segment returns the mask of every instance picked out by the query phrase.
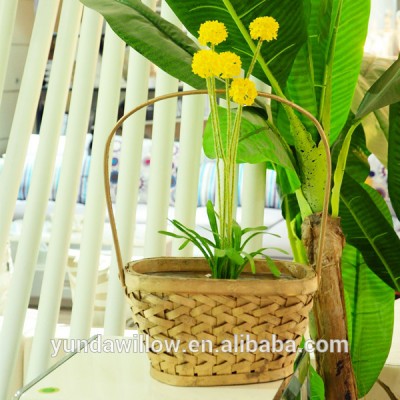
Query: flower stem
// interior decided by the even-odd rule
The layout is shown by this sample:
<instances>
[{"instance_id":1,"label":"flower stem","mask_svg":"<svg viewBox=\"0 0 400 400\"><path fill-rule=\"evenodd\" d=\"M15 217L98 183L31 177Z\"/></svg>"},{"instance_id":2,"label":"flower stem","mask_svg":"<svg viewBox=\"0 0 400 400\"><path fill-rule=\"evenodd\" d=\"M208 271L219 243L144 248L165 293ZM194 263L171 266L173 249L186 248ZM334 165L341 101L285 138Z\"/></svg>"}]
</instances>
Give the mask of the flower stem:
<instances>
[{"instance_id":1,"label":"flower stem","mask_svg":"<svg viewBox=\"0 0 400 400\"><path fill-rule=\"evenodd\" d=\"M246 78L249 78L253 70L262 46L262 42L260 39L257 44L257 47L255 48L252 60L246 75Z\"/></svg>"},{"instance_id":2,"label":"flower stem","mask_svg":"<svg viewBox=\"0 0 400 400\"><path fill-rule=\"evenodd\" d=\"M226 229L225 220L225 213L223 201L224 194L221 185L221 180L223 180L223 172L221 171L221 167L220 163L222 159L225 165L225 153L223 146L220 128L218 113L218 108L216 94L215 82L215 78L206 78L207 88L209 95L210 100L211 118L214 135L214 148L216 156L217 182L218 210L220 214L219 223L219 229L221 237L222 245L224 245L225 240L225 236L224 234Z\"/></svg>"},{"instance_id":3,"label":"flower stem","mask_svg":"<svg viewBox=\"0 0 400 400\"><path fill-rule=\"evenodd\" d=\"M224 173L224 180L227 182L224 186L225 190L224 197L224 204L227 210L227 220L226 224L227 228L227 239L229 244L231 245L232 234L233 226L233 217L234 201L235 197L233 194L235 193L236 177L236 162L239 138L240 134L240 125L242 114L243 105L239 105L236 115L233 128L230 142L228 148L227 164Z\"/></svg>"}]
</instances>

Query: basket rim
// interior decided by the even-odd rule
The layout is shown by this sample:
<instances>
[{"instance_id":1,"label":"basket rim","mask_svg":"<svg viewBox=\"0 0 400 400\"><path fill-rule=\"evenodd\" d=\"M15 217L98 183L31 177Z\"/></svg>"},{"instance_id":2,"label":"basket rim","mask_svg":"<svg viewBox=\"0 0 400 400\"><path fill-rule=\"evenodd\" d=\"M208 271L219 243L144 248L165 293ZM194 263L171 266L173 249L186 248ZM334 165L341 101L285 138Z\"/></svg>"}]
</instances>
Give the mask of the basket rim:
<instances>
[{"instance_id":1,"label":"basket rim","mask_svg":"<svg viewBox=\"0 0 400 400\"><path fill-rule=\"evenodd\" d=\"M209 273L209 267L206 260L202 257L153 257L130 262L125 266L125 280L128 293L139 290L150 292L173 293L214 294L250 296L260 296L273 295L286 296L307 295L315 293L318 288L318 279L315 271L309 266L291 261L273 260L281 271L289 272L293 277L295 272L303 277L292 279L259 280L255 279L248 280L242 279L235 280L229 279L212 279L208 278L161 275L153 275L152 272L168 272L172 275L176 272L188 271ZM263 260L255 260L257 265L257 275L271 275L270 271L263 265Z\"/></svg>"}]
</instances>

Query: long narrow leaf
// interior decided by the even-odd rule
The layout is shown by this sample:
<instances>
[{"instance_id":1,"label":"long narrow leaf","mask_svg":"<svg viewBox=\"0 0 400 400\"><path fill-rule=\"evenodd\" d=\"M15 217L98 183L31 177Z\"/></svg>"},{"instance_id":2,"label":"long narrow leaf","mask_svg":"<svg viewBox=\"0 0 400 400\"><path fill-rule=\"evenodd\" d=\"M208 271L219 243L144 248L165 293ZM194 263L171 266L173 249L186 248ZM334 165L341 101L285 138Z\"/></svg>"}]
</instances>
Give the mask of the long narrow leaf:
<instances>
[{"instance_id":1,"label":"long narrow leaf","mask_svg":"<svg viewBox=\"0 0 400 400\"><path fill-rule=\"evenodd\" d=\"M280 235L275 234L268 232L257 232L248 236L244 242L242 243L241 250L243 250L247 244L248 243L255 237L259 235L264 235L262 234L269 235L280 238Z\"/></svg>"},{"instance_id":2,"label":"long narrow leaf","mask_svg":"<svg viewBox=\"0 0 400 400\"><path fill-rule=\"evenodd\" d=\"M366 264L360 252L350 245L346 245L343 252L342 261L342 273L345 291L346 309L349 337L349 341L352 363L356 377L359 397L365 396L377 379L384 365L390 349L393 329L394 301L394 291L374 274Z\"/></svg>"},{"instance_id":3,"label":"long narrow leaf","mask_svg":"<svg viewBox=\"0 0 400 400\"><path fill-rule=\"evenodd\" d=\"M231 260L237 264L240 265L242 265L245 261L237 250L233 248L229 248L227 249L226 250L226 254L230 260Z\"/></svg>"},{"instance_id":4,"label":"long narrow leaf","mask_svg":"<svg viewBox=\"0 0 400 400\"><path fill-rule=\"evenodd\" d=\"M194 230L187 227L178 221L176 220L172 220L171 223L183 232L187 234L189 237L193 236L199 240L203 243L212 247L215 247L215 244L208 239L201 235L197 232Z\"/></svg>"},{"instance_id":5,"label":"long narrow leaf","mask_svg":"<svg viewBox=\"0 0 400 400\"><path fill-rule=\"evenodd\" d=\"M211 231L213 234L214 239L216 247L220 247L220 236L218 230L218 226L216 214L213 205L211 201L209 200L206 205L207 214L211 229Z\"/></svg>"},{"instance_id":6,"label":"long narrow leaf","mask_svg":"<svg viewBox=\"0 0 400 400\"><path fill-rule=\"evenodd\" d=\"M233 248L239 251L241 250L242 232L242 230L239 224L235 221L233 221L232 232L233 238Z\"/></svg>"},{"instance_id":7,"label":"long narrow leaf","mask_svg":"<svg viewBox=\"0 0 400 400\"><path fill-rule=\"evenodd\" d=\"M279 277L281 276L281 272L280 271L273 260L270 257L266 256L265 255L266 262L268 266L268 267L272 273L275 277Z\"/></svg>"},{"instance_id":8,"label":"long narrow leaf","mask_svg":"<svg viewBox=\"0 0 400 400\"><path fill-rule=\"evenodd\" d=\"M400 103L397 103L390 106L389 142L388 153L388 188L390 200L397 217L400 218L400 146Z\"/></svg>"},{"instance_id":9,"label":"long narrow leaf","mask_svg":"<svg viewBox=\"0 0 400 400\"><path fill-rule=\"evenodd\" d=\"M397 59L392 65L371 87L367 92L359 107L359 108L356 114L356 118L361 118L375 110L400 101L400 91L398 90L400 83L400 59Z\"/></svg>"},{"instance_id":10,"label":"long narrow leaf","mask_svg":"<svg viewBox=\"0 0 400 400\"><path fill-rule=\"evenodd\" d=\"M106 20L118 36L138 52L158 66L167 73L183 81L196 88L205 88L205 80L193 74L191 69L192 55L200 49L194 42L177 27L159 16L139 0L82 0L82 4L99 12Z\"/></svg>"},{"instance_id":11,"label":"long narrow leaf","mask_svg":"<svg viewBox=\"0 0 400 400\"><path fill-rule=\"evenodd\" d=\"M269 229L267 226L258 226L256 227L251 227L245 228L242 230L242 234L246 234L245 233L258 231L263 232Z\"/></svg>"},{"instance_id":12,"label":"long narrow leaf","mask_svg":"<svg viewBox=\"0 0 400 400\"><path fill-rule=\"evenodd\" d=\"M241 252L241 253L248 261L250 265L252 273L255 274L256 272L256 268L253 256L250 254L244 251ZM241 267L240 274L244 268L245 264L243 264L243 266Z\"/></svg>"},{"instance_id":13,"label":"long narrow leaf","mask_svg":"<svg viewBox=\"0 0 400 400\"><path fill-rule=\"evenodd\" d=\"M389 221L390 217L390 213L384 200L378 193L368 186L358 183L345 173L341 193L341 200L342 200L340 212L343 230L345 234L347 242L357 248L362 254L367 264L375 274L379 276L384 282L394 289L400 291L400 265L399 261L400 247L400 240Z\"/></svg>"},{"instance_id":14,"label":"long narrow leaf","mask_svg":"<svg viewBox=\"0 0 400 400\"><path fill-rule=\"evenodd\" d=\"M203 241L199 237L201 235L198 235L196 231L190 230L176 220L172 220L171 223L180 230L185 233L195 246L200 250L207 260L211 260L213 258L213 254L211 250L205 242ZM195 234L192 233L194 232Z\"/></svg>"}]
</instances>

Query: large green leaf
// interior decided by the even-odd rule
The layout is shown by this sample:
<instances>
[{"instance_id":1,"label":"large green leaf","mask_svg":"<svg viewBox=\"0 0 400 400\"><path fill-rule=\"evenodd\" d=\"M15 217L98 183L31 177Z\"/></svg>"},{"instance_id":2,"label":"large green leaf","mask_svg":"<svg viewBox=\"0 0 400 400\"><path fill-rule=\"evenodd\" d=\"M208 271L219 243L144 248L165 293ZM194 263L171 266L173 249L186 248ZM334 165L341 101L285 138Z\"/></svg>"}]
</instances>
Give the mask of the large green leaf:
<instances>
[{"instance_id":1,"label":"large green leaf","mask_svg":"<svg viewBox=\"0 0 400 400\"><path fill-rule=\"evenodd\" d=\"M400 218L400 184L399 186L400 178L400 103L396 103L390 106L389 140L388 161L388 188L390 200L397 217Z\"/></svg>"},{"instance_id":2,"label":"large green leaf","mask_svg":"<svg viewBox=\"0 0 400 400\"><path fill-rule=\"evenodd\" d=\"M278 22L280 26L277 40L263 44L261 51L263 57L275 78L283 88L291 67L298 50L307 39L307 33L306 29L308 18L308 12L303 0L221 0L204 0L200 2L196 0L166 0L169 5L191 34L197 37L200 24L208 20L218 20L226 24L229 35L225 43L218 44L218 50L225 51L235 51L242 59L244 69L248 68L252 56L252 52L240 29L248 30L250 22L257 17L269 15L274 17ZM265 82L266 77L260 66L256 64L253 75Z\"/></svg>"},{"instance_id":3,"label":"large green leaf","mask_svg":"<svg viewBox=\"0 0 400 400\"><path fill-rule=\"evenodd\" d=\"M370 88L362 101L356 114L356 118L361 118L375 110L400 101L400 59L398 59L387 70Z\"/></svg>"},{"instance_id":4,"label":"large green leaf","mask_svg":"<svg viewBox=\"0 0 400 400\"><path fill-rule=\"evenodd\" d=\"M269 161L292 171L295 173L294 160L289 148L283 139L267 124L266 115L261 109L254 107L247 107L243 109L240 136L237 159L237 163L259 163ZM205 128L203 140L203 145L205 153L209 158L216 158L214 147L213 133L211 120L209 118ZM223 144L226 148L227 117L227 112L226 108L218 107L218 112ZM232 111L232 119L237 113ZM298 178L298 186L301 186Z\"/></svg>"},{"instance_id":5,"label":"large green leaf","mask_svg":"<svg viewBox=\"0 0 400 400\"><path fill-rule=\"evenodd\" d=\"M328 86L325 94L325 98L321 97L322 105L323 111L319 111L323 122L330 120L324 124L324 128L328 130L332 144L341 131L346 121L351 107L353 95L357 82L364 51L364 44L367 33L370 7L370 0L330 0L333 9L331 22L333 26L330 30L330 37L326 41L327 56L326 60L327 62L325 72L326 80L318 83ZM325 3L314 0L314 4Z\"/></svg>"},{"instance_id":6,"label":"large green leaf","mask_svg":"<svg viewBox=\"0 0 400 400\"><path fill-rule=\"evenodd\" d=\"M307 109L318 118L329 135L331 143L335 141L346 121L350 109L363 55L363 46L367 32L370 0L328 0L324 1L316 0L311 0L311 15L308 29L309 41L298 54L287 83L287 94L293 101ZM274 116L285 119L281 110ZM284 120L278 122L280 129L285 125ZM316 137L314 132L312 137Z\"/></svg>"},{"instance_id":7,"label":"large green leaf","mask_svg":"<svg viewBox=\"0 0 400 400\"><path fill-rule=\"evenodd\" d=\"M122 38L125 42L166 72L196 88L205 88L205 80L193 74L191 67L192 57L195 52L199 50L198 46L186 35L179 28L165 20L146 6L139 0L82 0L83 4L97 11L102 14L116 34Z\"/></svg>"},{"instance_id":8,"label":"large green leaf","mask_svg":"<svg viewBox=\"0 0 400 400\"><path fill-rule=\"evenodd\" d=\"M368 162L369 150L366 148L365 137L363 126L359 125L355 130L352 135L350 146L347 158L345 171L354 179L359 183L365 182L370 170L370 166ZM331 150L333 166L337 164L337 160L345 138L347 131L353 120L353 115L351 115L344 129L336 141Z\"/></svg>"},{"instance_id":9,"label":"large green leaf","mask_svg":"<svg viewBox=\"0 0 400 400\"><path fill-rule=\"evenodd\" d=\"M302 184L301 189L313 213L322 211L323 206L326 178L327 180L327 162L326 155L322 140L318 145L313 142L311 135L297 117L293 115L290 119L298 163L299 176Z\"/></svg>"},{"instance_id":10,"label":"large green leaf","mask_svg":"<svg viewBox=\"0 0 400 400\"><path fill-rule=\"evenodd\" d=\"M376 381L384 365L390 349L393 330L394 300L394 290L388 286L370 270L359 251L352 246L346 244L342 258L342 274L344 283L349 339L352 363L356 377L359 397L365 396Z\"/></svg>"},{"instance_id":11,"label":"large green leaf","mask_svg":"<svg viewBox=\"0 0 400 400\"><path fill-rule=\"evenodd\" d=\"M340 215L344 234L347 242L357 248L362 254L366 262L373 272L383 280L387 285L400 292L400 265L399 261L400 247L400 240L397 235L392 226L390 212L384 200L379 193L367 185L358 183L345 172L342 186L341 195Z\"/></svg>"},{"instance_id":12,"label":"large green leaf","mask_svg":"<svg viewBox=\"0 0 400 400\"><path fill-rule=\"evenodd\" d=\"M379 159L381 163L387 166L388 151L389 107L384 107L375 110L362 118L362 125L365 132L367 148ZM363 60L356 90L353 98L352 111L356 113L365 95L369 89L392 64L394 60L369 55L365 55Z\"/></svg>"}]
</instances>

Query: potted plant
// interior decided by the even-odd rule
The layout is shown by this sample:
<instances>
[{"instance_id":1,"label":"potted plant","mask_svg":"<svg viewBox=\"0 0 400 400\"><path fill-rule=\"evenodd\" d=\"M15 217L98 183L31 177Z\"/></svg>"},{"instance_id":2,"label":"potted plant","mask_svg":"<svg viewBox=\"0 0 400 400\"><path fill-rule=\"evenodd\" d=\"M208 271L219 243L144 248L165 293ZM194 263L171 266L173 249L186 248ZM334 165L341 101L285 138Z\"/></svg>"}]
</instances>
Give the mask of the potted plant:
<instances>
[{"instance_id":1,"label":"potted plant","mask_svg":"<svg viewBox=\"0 0 400 400\"><path fill-rule=\"evenodd\" d=\"M208 0L201 8L196 1L167 0L169 5L189 31L195 35L203 19L217 19L225 23L230 34L225 46L234 45L241 53L243 65L246 69L258 48L245 29L255 17L273 15L280 24L280 40L261 50L252 74L270 85L275 93L284 98L289 98L307 109L317 118L328 133L333 153L334 191L330 194L332 222L329 233L334 239L332 246L336 251L322 257L333 261L333 268L322 268L321 288L316 303L317 335L350 340L351 357L338 358L337 354L326 354L324 358L317 358L319 371L324 378L327 398L356 398L367 393L377 378L389 351L393 325L393 289L399 290L400 268L397 261L400 242L392 227L386 204L377 193L363 183L368 173L363 125L365 115L378 108L393 103L391 125L389 132L389 187L392 199L397 205L399 194L393 182L399 174L398 151L398 126L396 119L399 97L395 90L398 77L398 61L367 94L355 117L350 110L363 53L363 46L367 30L370 4L369 0L343 1L285 1L271 0L267 4L251 1ZM283 212L291 227L290 234L295 260L314 262L316 241L307 239L317 237L324 194L325 160L316 131L306 119L287 108L273 102L270 110L264 111L258 106L253 112L264 119L257 130L277 135L285 145L286 153L295 163L295 170L285 169L275 162L281 191L284 199ZM123 4L113 0L83 0L85 4L101 12L115 31L129 44L167 72L197 88L203 88L204 84L191 70L192 57L200 49L193 41L138 1L131 0ZM135 29L135 20L148 25L149 31L144 34ZM261 152L267 162L272 160L267 144ZM325 289L334 281L335 293ZM365 307L375 310L365 318ZM299 239L306 239L307 251ZM264 138L267 142L267 135L260 134L257 139ZM255 137L246 137L241 141L251 141ZM300 226L304 220L304 231L300 234ZM212 146L205 149L212 155ZM342 274L345 288L343 293ZM344 235L347 243L344 247Z\"/></svg>"},{"instance_id":2,"label":"potted plant","mask_svg":"<svg viewBox=\"0 0 400 400\"><path fill-rule=\"evenodd\" d=\"M245 77L241 77L241 59L233 52L218 52L217 47L228 35L225 25L217 21L207 21L200 26L199 40L206 48L199 50L193 57L192 68L195 73L206 80L207 90L186 92L180 95L209 94L213 144L217 162L218 213L210 201L207 205L207 212L213 240L208 239L177 221L171 221L180 233L160 232L183 240L181 249L191 242L203 253L204 258L169 258L147 259L131 263L124 269L122 264L109 191L108 165L105 161L105 183L110 221L113 231L122 284L130 300L134 318L141 331L149 335L151 343L173 341L177 347L171 350L171 344L164 343L165 348L160 352L150 352L151 372L156 379L173 385L201 386L263 382L284 378L292 373L298 347L308 323L308 315L312 306L312 299L317 287L317 276L312 268L296 263L274 261L264 254L265 248L246 253L246 244L267 230L265 226L241 228L234 218L234 206L237 152L244 108L253 104L257 96L272 98L308 116L307 112L289 101L276 96L257 92L254 82L249 79L262 44L277 38L279 25L274 18L266 16L255 20L249 25L252 38L258 41L257 50L247 71ZM107 142L104 160L108 159L110 143L116 131L130 115L147 105L180 94L176 93L151 100L128 113L115 126ZM225 96L227 107L222 112L217 106L217 92ZM329 148L321 126L310 116L323 138L329 160ZM224 80L225 90L216 90L216 78ZM264 256L265 262L254 258L259 255ZM330 178L325 180L329 192ZM283 344L278 350L276 343ZM223 114L226 123L220 120ZM231 100L238 106L233 107Z\"/></svg>"}]
</instances>

